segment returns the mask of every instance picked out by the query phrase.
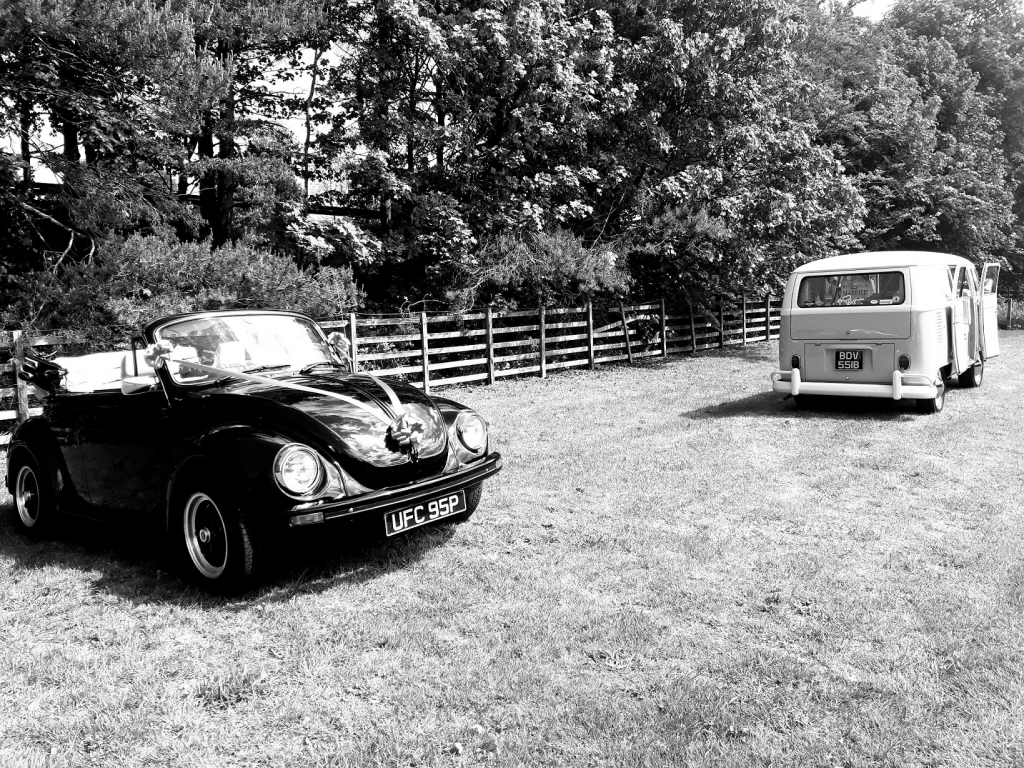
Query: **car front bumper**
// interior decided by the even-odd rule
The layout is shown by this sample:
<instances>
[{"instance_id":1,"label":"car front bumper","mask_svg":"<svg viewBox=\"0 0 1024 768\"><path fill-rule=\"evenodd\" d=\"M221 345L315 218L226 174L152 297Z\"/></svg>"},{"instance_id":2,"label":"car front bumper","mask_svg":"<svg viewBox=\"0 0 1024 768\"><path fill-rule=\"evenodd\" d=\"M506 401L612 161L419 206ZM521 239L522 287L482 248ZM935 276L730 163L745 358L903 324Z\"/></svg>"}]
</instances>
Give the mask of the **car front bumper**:
<instances>
[{"instance_id":1,"label":"car front bumper","mask_svg":"<svg viewBox=\"0 0 1024 768\"><path fill-rule=\"evenodd\" d=\"M494 451L482 459L454 473L440 475L401 487L384 489L359 496L293 509L289 519L289 527L306 526L340 518L383 516L391 512L399 511L459 491L463 491L498 473L503 464L500 454Z\"/></svg>"},{"instance_id":2,"label":"car front bumper","mask_svg":"<svg viewBox=\"0 0 1024 768\"><path fill-rule=\"evenodd\" d=\"M829 395L883 398L896 400L907 399L934 399L939 395L939 382L927 382L927 377L917 374L906 374L894 370L891 384L839 382L811 382L802 380L799 368L791 371L774 371L771 376L773 391L793 395Z\"/></svg>"}]
</instances>

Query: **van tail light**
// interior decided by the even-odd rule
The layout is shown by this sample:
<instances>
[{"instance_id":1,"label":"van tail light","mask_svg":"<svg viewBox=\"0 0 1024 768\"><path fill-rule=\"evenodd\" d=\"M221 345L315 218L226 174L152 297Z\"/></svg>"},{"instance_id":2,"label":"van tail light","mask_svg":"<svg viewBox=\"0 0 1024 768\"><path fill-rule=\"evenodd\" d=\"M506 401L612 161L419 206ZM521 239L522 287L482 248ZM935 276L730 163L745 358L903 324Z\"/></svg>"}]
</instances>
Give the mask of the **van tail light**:
<instances>
[{"instance_id":1,"label":"van tail light","mask_svg":"<svg viewBox=\"0 0 1024 768\"><path fill-rule=\"evenodd\" d=\"M899 371L905 371L909 370L911 362L910 357L904 354L899 356L898 361Z\"/></svg>"},{"instance_id":2,"label":"van tail light","mask_svg":"<svg viewBox=\"0 0 1024 768\"><path fill-rule=\"evenodd\" d=\"M801 362L799 355L792 355L791 360L791 367L794 369L799 369Z\"/></svg>"}]
</instances>

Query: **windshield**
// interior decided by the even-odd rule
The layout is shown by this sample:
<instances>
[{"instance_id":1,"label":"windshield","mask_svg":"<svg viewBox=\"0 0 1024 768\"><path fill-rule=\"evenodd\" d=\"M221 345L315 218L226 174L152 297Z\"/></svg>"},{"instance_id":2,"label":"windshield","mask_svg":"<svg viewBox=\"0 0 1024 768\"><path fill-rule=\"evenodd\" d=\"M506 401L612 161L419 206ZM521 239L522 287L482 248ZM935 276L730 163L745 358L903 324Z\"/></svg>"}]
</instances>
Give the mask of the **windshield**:
<instances>
[{"instance_id":1,"label":"windshield","mask_svg":"<svg viewBox=\"0 0 1024 768\"><path fill-rule=\"evenodd\" d=\"M816 275L805 277L800 282L797 299L797 306L803 308L816 307L883 305L898 305L904 302L906 295L903 272L877 272L848 274Z\"/></svg>"},{"instance_id":2,"label":"windshield","mask_svg":"<svg viewBox=\"0 0 1024 768\"><path fill-rule=\"evenodd\" d=\"M155 341L168 343L171 347L167 368L175 383L190 385L214 381L221 376L189 366L188 362L196 362L224 370L253 373L293 370L320 363L334 364L336 360L321 330L307 319L288 315L244 314L191 317L162 327L155 332Z\"/></svg>"}]
</instances>

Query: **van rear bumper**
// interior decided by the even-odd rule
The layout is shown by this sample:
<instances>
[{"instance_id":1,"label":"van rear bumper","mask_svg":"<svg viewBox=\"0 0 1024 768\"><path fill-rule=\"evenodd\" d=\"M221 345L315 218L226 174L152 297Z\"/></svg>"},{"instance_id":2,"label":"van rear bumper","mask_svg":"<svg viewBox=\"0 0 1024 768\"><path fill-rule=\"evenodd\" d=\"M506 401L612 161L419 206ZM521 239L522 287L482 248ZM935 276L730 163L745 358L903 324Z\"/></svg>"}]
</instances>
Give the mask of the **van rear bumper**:
<instances>
[{"instance_id":1,"label":"van rear bumper","mask_svg":"<svg viewBox=\"0 0 1024 768\"><path fill-rule=\"evenodd\" d=\"M905 399L934 399L940 392L936 383L920 383L925 377L919 374L907 374L906 378L916 379L915 383L905 383L903 374L899 371L894 371L891 384L873 384L838 382L817 382L801 381L799 368L792 371L776 371L771 374L772 389L777 392L793 395L829 395L883 398L896 400Z\"/></svg>"}]
</instances>

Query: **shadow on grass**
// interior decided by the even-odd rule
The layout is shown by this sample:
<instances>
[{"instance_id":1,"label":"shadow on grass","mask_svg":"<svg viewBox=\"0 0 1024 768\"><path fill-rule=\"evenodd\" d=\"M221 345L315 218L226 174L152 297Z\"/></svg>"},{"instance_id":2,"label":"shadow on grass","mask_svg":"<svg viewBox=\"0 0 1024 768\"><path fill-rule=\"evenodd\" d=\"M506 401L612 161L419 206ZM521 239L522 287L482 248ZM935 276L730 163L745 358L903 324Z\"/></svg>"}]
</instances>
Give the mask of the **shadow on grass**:
<instances>
[{"instance_id":1,"label":"shadow on grass","mask_svg":"<svg viewBox=\"0 0 1024 768\"><path fill-rule=\"evenodd\" d=\"M861 419L884 421L901 420L918 415L912 401L895 401L882 398L869 398L818 396L801 396L798 402L779 393L769 390L739 399L725 401L682 413L680 417L696 420L713 419L746 416L762 416L770 418L829 419L851 417Z\"/></svg>"},{"instance_id":2,"label":"shadow on grass","mask_svg":"<svg viewBox=\"0 0 1024 768\"><path fill-rule=\"evenodd\" d=\"M140 604L168 604L243 609L255 602L285 601L297 594L324 592L339 584L364 582L411 565L430 551L453 538L455 524L441 523L423 527L392 539L365 524L342 522L308 531L286 531L262 548L261 577L245 595L226 597L210 596L180 577L162 536L146 530L124 528L101 522L72 517L63 518L57 530L48 539L27 535L18 528L12 504L0 505L0 557L11 559L20 570L55 568L79 572L89 591L108 594Z\"/></svg>"}]
</instances>

